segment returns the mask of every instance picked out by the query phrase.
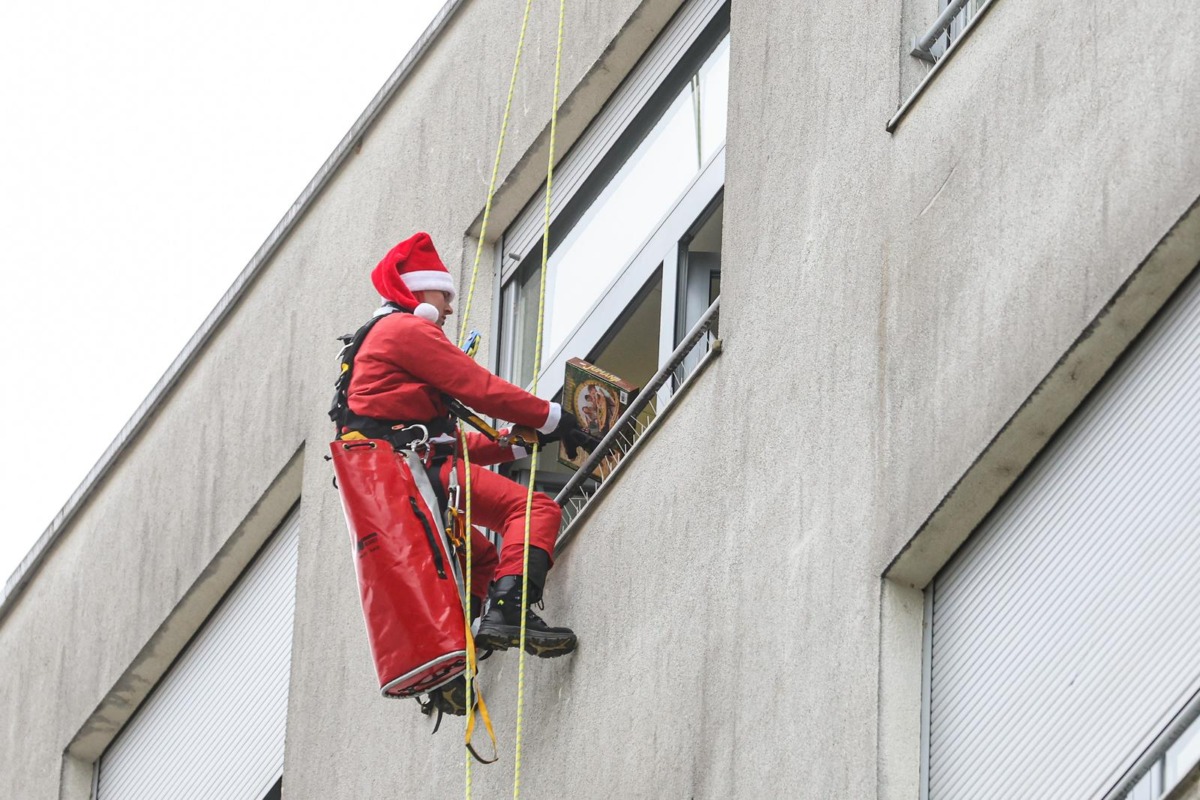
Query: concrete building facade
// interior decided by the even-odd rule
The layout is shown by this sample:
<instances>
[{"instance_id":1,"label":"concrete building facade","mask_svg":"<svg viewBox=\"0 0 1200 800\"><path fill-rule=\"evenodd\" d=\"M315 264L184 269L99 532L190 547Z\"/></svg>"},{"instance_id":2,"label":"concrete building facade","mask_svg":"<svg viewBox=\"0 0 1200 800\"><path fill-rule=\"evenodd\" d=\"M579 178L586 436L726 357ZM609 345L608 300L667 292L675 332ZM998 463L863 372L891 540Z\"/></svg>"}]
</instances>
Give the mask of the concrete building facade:
<instances>
[{"instance_id":1,"label":"concrete building facade","mask_svg":"<svg viewBox=\"0 0 1200 800\"><path fill-rule=\"evenodd\" d=\"M1114 737L1102 763L1071 773L1080 742L1125 723L1099 717L1051 731L1023 690L1054 673L1005 653L1022 682L964 681L978 729L938 739L949 705L939 693L938 647L975 649L978 632L1006 629L1005 603L984 604L976 622L931 643L947 571L984 556L980 545L1050 442L1065 442L1114 365L1188 295L1200 245L1200 19L1184 0L1156 4L969 2L924 60L910 54L941 13L936 0L851 5L831 0L617 0L567 4L556 149L565 187L555 210L544 395L566 356L590 357L647 385L698 319L710 324L682 384L662 389L655 421L570 526L547 592L547 616L578 631L582 645L572 657L526 665L520 790L528 797L1123 797L1197 796L1181 749L1196 716L1200 673L1180 640L1161 638L1162 652L1181 654L1145 729ZM427 229L467 294L521 21L521 7L492 0L451 0L7 584L0 612L1 797L106 800L104 761L263 560L277 530L297 530L286 612L291 614L275 773L208 797L283 795L287 798L447 797L464 791L462 730L449 721L435 737L414 703L381 700L367 651L345 524L325 457L336 337L363 322L378 302L366 276L393 243ZM485 334L483 360L517 380L532 378L527 343L541 232L535 220L550 142L558 4L534 3L469 322ZM515 652L485 661L482 682L501 742L499 764L471 771L476 797L511 792L518 682ZM1150 600L1173 586L1176 610L1200 598L1168 559L1134 591L1121 594L1135 621L1101 638L1121 642ZM1017 714L1006 741L1037 740L1036 751L995 749L999 772L963 767L999 726L998 708ZM1085 645L1060 657L1080 667L1047 691L1065 703L1055 721L1084 719L1068 701L1103 655ZM1150 681L1134 661L1096 677L1097 707ZM1147 463L1171 463L1179 498L1196 494L1200 455L1151 449ZM196 709L222 700L203 696L162 723L188 729ZM1099 585L1080 565L1043 580ZM1049 538L1034 538L1022 563L1046 563ZM1152 541L1157 532L1132 528L1113 542ZM1195 416L1187 405L1153 412L1171 421ZM1200 530L1185 508L1171 536ZM1059 618L1049 598L1033 622ZM662 166L683 151L679 172Z\"/></svg>"}]
</instances>

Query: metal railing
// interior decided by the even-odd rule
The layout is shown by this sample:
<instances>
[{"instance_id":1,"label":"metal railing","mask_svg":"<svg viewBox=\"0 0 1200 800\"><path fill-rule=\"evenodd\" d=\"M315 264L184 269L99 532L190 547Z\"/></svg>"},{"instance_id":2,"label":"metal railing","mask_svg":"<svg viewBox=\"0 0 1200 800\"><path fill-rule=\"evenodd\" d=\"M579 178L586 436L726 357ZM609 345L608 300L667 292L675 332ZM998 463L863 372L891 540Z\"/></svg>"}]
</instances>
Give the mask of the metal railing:
<instances>
[{"instance_id":1,"label":"metal railing","mask_svg":"<svg viewBox=\"0 0 1200 800\"><path fill-rule=\"evenodd\" d=\"M720 350L720 341L716 335L720 302L719 296L704 313L658 371L602 439L598 447L591 453L558 493L556 500L563 508L563 527L555 550L561 552L573 536L578 527L573 524L581 518L594 498L621 468L631 452L660 418L672 401L689 385L690 381ZM600 480L592 476L599 466L604 477Z\"/></svg>"},{"instance_id":2,"label":"metal railing","mask_svg":"<svg viewBox=\"0 0 1200 800\"><path fill-rule=\"evenodd\" d=\"M932 27L923 36L915 38L911 55L926 61L932 61L933 65L918 85L885 125L886 132L893 133L901 120L916 103L926 89L998 0L970 0L962 4L954 0L939 17ZM954 41L948 41L944 49L939 41L943 34ZM956 18L964 20L960 30L954 31ZM951 11L963 17L950 17L948 23L945 18L949 16Z\"/></svg>"},{"instance_id":3,"label":"metal railing","mask_svg":"<svg viewBox=\"0 0 1200 800\"><path fill-rule=\"evenodd\" d=\"M986 0L949 0L942 12L926 32L919 37L914 37L911 55L927 62L935 63L943 53L935 52L935 47L943 35L948 34L948 38L941 49L947 48L966 33L966 29L976 17L981 16L984 6L988 4Z\"/></svg>"}]
</instances>

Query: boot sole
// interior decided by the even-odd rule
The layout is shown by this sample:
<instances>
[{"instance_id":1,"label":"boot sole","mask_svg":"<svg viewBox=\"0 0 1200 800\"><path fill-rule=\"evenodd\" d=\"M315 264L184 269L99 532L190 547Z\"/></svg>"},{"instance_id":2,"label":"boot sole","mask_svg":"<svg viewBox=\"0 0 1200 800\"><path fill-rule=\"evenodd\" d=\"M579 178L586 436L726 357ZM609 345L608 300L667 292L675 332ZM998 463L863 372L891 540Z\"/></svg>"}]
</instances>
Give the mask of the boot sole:
<instances>
[{"instance_id":1,"label":"boot sole","mask_svg":"<svg viewBox=\"0 0 1200 800\"><path fill-rule=\"evenodd\" d=\"M541 658L552 658L568 654L577 648L577 639L574 635L548 638L531 636L527 631L525 649L528 654ZM514 634L495 632L480 631L475 637L476 647L495 650L505 650L519 647L519 631Z\"/></svg>"},{"instance_id":2,"label":"boot sole","mask_svg":"<svg viewBox=\"0 0 1200 800\"><path fill-rule=\"evenodd\" d=\"M435 706L445 714L456 716L465 716L467 711L466 700L466 685L455 681L449 688L445 687L435 690L433 694Z\"/></svg>"}]
</instances>

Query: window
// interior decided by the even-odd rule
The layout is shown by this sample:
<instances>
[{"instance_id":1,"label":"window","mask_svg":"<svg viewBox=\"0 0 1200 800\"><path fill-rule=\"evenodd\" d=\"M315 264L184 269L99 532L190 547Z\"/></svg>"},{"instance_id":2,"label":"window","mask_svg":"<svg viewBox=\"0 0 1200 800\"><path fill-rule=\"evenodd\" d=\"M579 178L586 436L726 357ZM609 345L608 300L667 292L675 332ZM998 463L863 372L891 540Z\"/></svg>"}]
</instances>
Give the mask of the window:
<instances>
[{"instance_id":1,"label":"window","mask_svg":"<svg viewBox=\"0 0 1200 800\"><path fill-rule=\"evenodd\" d=\"M720 202L724 179L724 144L728 89L728 9L720 2L693 2L683 8L555 172L555 214L551 226L539 395L551 397L561 388L565 361L574 355L584 358L643 386L719 292L721 225ZM543 200L538 196L504 235L500 335L500 375L523 386L532 383L541 264L541 224ZM560 172L567 176L563 196L558 195ZM613 119L624 115L624 126L614 131Z\"/></svg>"},{"instance_id":2,"label":"window","mask_svg":"<svg viewBox=\"0 0 1200 800\"><path fill-rule=\"evenodd\" d=\"M912 19L912 6L924 4L904 3L903 27L907 31L922 32L914 36L909 52L913 59L904 59L900 66L900 97L907 97L884 126L889 133L894 132L899 123L914 106L932 80L946 65L968 35L977 27L980 20L994 4L995 0L938 0L936 7L940 12L931 25L928 19L934 8L933 0L923 0L929 7L918 9L916 18Z\"/></svg>"},{"instance_id":3,"label":"window","mask_svg":"<svg viewBox=\"0 0 1200 800\"><path fill-rule=\"evenodd\" d=\"M300 516L294 511L280 526L96 763L96 800L136 800L221 798L231 800L278 800L281 792L291 656Z\"/></svg>"},{"instance_id":4,"label":"window","mask_svg":"<svg viewBox=\"0 0 1200 800\"><path fill-rule=\"evenodd\" d=\"M1200 731L1189 728L1200 712L1200 585L1195 579L1200 562L1200 420L1195 408L1200 378L1200 276L1184 284L926 590L927 608L925 797L931 800L965 797L1127 797L1156 800L1189 772L1200 752Z\"/></svg>"}]
</instances>

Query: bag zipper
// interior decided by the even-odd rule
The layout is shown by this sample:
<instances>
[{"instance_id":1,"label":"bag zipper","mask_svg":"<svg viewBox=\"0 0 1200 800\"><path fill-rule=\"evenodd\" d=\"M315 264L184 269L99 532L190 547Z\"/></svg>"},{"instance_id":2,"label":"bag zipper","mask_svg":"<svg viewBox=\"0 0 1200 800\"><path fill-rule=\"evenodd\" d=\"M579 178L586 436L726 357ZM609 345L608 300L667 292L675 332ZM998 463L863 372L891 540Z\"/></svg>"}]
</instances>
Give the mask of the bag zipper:
<instances>
[{"instance_id":1,"label":"bag zipper","mask_svg":"<svg viewBox=\"0 0 1200 800\"><path fill-rule=\"evenodd\" d=\"M420 521L424 529L428 543L430 547L434 562L439 578L443 579L447 578L444 567L444 563L442 555L436 544L435 538L431 527L427 517L420 509L415 498L410 495L409 499L414 513Z\"/></svg>"}]
</instances>

